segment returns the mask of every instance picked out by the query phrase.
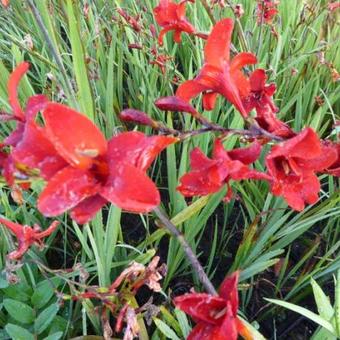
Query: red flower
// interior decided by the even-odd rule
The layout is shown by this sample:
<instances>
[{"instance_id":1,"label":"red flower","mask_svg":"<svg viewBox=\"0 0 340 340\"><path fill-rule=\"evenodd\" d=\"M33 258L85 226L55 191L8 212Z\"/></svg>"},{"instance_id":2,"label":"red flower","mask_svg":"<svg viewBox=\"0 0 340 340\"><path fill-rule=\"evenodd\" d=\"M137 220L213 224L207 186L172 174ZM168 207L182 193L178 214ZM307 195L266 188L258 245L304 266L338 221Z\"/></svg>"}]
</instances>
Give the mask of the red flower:
<instances>
[{"instance_id":1,"label":"red flower","mask_svg":"<svg viewBox=\"0 0 340 340\"><path fill-rule=\"evenodd\" d=\"M10 3L10 1L8 0L1 0L1 2L4 7L8 7Z\"/></svg>"},{"instance_id":2,"label":"red flower","mask_svg":"<svg viewBox=\"0 0 340 340\"><path fill-rule=\"evenodd\" d=\"M61 157L57 155L53 146L47 138L43 129L35 122L35 118L38 112L42 110L46 107L48 100L44 95L36 95L29 98L25 110L22 109L19 102L17 90L21 79L27 72L30 65L26 62L19 64L9 77L8 86L9 101L12 111L12 115L2 115L2 119L9 120L15 120L17 123L17 127L4 141L4 146L10 146L14 147L13 151L7 158L3 165L5 178L11 186L14 182L14 172L18 170L25 173L27 167L40 169L42 177L47 178L57 170L65 166L65 162Z\"/></svg>"},{"instance_id":3,"label":"red flower","mask_svg":"<svg viewBox=\"0 0 340 340\"><path fill-rule=\"evenodd\" d=\"M44 190L39 197L38 208L46 216L56 216L72 208L71 217L80 223L84 223L91 219L96 212L108 201L128 211L144 213L150 211L158 205L160 200L159 193L154 183L147 176L145 172L157 155L167 146L177 140L173 137L159 136L146 137L143 133L135 132L123 133L112 138L107 142L98 128L85 116L61 104L49 103L43 113L46 134L60 156L65 160L65 166L50 178ZM73 131L69 131L66 127L70 127Z\"/></svg>"},{"instance_id":4,"label":"red flower","mask_svg":"<svg viewBox=\"0 0 340 340\"><path fill-rule=\"evenodd\" d=\"M158 39L159 44L163 46L163 38L165 34L169 31L174 31L174 40L177 44L181 42L181 33L184 32L191 34L195 32L194 26L189 22L185 16L185 10L186 2L188 1L195 2L191 0L182 0L177 4L169 0L160 0L159 5L153 9L156 22L163 28L160 33Z\"/></svg>"},{"instance_id":5,"label":"red flower","mask_svg":"<svg viewBox=\"0 0 340 340\"><path fill-rule=\"evenodd\" d=\"M21 258L28 250L31 246L35 244L41 248L43 247L43 243L42 239L48 236L53 233L53 232L57 227L59 223L58 221L54 221L46 230L42 231L38 225L34 225L33 228L26 225L21 225L2 218L0 218L0 222L10 230L16 237L18 241L18 249L12 252L7 257L12 260L17 260Z\"/></svg>"},{"instance_id":6,"label":"red flower","mask_svg":"<svg viewBox=\"0 0 340 340\"><path fill-rule=\"evenodd\" d=\"M333 147L323 145L320 141L316 133L310 128L306 128L296 136L273 147L271 151L266 158L266 162L269 173L272 177L271 189L274 195L283 196L289 206L296 210L300 211L304 209L306 203L313 204L317 202L320 189L320 184L315 172L325 170L335 162L337 158L337 154Z\"/></svg>"},{"instance_id":7,"label":"red flower","mask_svg":"<svg viewBox=\"0 0 340 340\"><path fill-rule=\"evenodd\" d=\"M257 13L257 18L258 24L260 24L264 21L266 23L270 24L275 16L277 15L279 11L278 12L277 6L279 5L279 1L267 0L258 0Z\"/></svg>"},{"instance_id":8,"label":"red flower","mask_svg":"<svg viewBox=\"0 0 340 340\"><path fill-rule=\"evenodd\" d=\"M187 340L236 340L239 334L246 339L253 339L249 332L237 316L238 306L238 297L237 286L239 273L235 272L224 280L220 288L219 296L215 296L204 293L190 293L175 298L174 301L175 306L193 317L197 324L188 336Z\"/></svg>"},{"instance_id":9,"label":"red flower","mask_svg":"<svg viewBox=\"0 0 340 340\"><path fill-rule=\"evenodd\" d=\"M261 152L261 147L259 143L255 142L248 148L242 148L226 151L224 148L221 140L217 139L214 146L212 159L205 156L199 148L195 148L191 153L191 171L183 176L180 180L181 184L177 189L185 196L205 195L219 191L223 185L228 184L229 180L258 179L263 179L270 180L269 176L265 174L249 168L249 164L253 163L259 156ZM229 188L226 198L226 200L230 200L232 192Z\"/></svg>"},{"instance_id":10,"label":"red flower","mask_svg":"<svg viewBox=\"0 0 340 340\"><path fill-rule=\"evenodd\" d=\"M339 8L340 8L340 2L335 2L333 3L329 3L328 6L328 10L330 11L334 11Z\"/></svg>"},{"instance_id":11,"label":"red flower","mask_svg":"<svg viewBox=\"0 0 340 340\"><path fill-rule=\"evenodd\" d=\"M245 118L247 114L242 102L241 97L246 97L250 92L249 82L240 69L248 64L254 64L258 61L252 53L241 53L237 55L230 61L230 46L233 27L233 23L232 19L225 19L218 22L214 27L208 38L205 48L205 62L199 74L195 79L187 81L180 85L175 94L186 101L189 101L203 91L203 105L206 110L211 110L214 108L217 94L221 94L234 105Z\"/></svg>"},{"instance_id":12,"label":"red flower","mask_svg":"<svg viewBox=\"0 0 340 340\"><path fill-rule=\"evenodd\" d=\"M264 69L258 69L251 73L249 80L250 84L250 93L247 97L243 98L243 104L247 113L254 109L257 111L256 120L262 128L278 136L285 137L291 137L296 134L289 128L289 126L277 118L275 114L278 110L273 101L272 97L276 90L275 84L273 83L266 85L267 76Z\"/></svg>"},{"instance_id":13,"label":"red flower","mask_svg":"<svg viewBox=\"0 0 340 340\"><path fill-rule=\"evenodd\" d=\"M325 170L325 172L333 176L340 177L340 145L339 141L338 143L325 142L325 144L323 145L330 147L336 152L337 156L336 160L328 167Z\"/></svg>"}]
</instances>

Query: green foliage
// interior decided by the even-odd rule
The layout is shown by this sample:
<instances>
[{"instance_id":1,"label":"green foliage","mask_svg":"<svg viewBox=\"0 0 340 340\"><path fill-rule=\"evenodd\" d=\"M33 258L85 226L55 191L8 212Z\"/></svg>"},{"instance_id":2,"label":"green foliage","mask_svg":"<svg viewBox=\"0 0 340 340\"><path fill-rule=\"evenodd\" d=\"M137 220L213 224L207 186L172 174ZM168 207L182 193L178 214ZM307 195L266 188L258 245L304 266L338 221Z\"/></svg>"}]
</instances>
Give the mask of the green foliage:
<instances>
[{"instance_id":1,"label":"green foliage","mask_svg":"<svg viewBox=\"0 0 340 340\"><path fill-rule=\"evenodd\" d=\"M272 305L263 310L255 302L264 282L269 281L272 288L265 292L272 300L282 296L296 304L307 299L314 293L319 315L285 301L275 303L309 317L323 327L319 329L313 339L326 339L325 334L340 335L340 288L337 284L334 307L313 278L323 285L340 269L339 181L323 174L321 201L299 213L292 212L281 199L270 195L267 183L246 181L232 186L241 199L221 204L225 189L215 195L194 199L190 204L176 190L178 180L189 168L189 153L195 147L199 147L206 153L210 153L214 134L204 134L170 147L154 164L151 175L161 190L164 208L198 255L209 276L217 286L228 272L241 269L241 308L245 315L260 308L261 315L254 314L259 323L274 320L277 324L276 308ZM156 42L148 32L139 34L118 18L117 8L121 7L133 16L142 13L141 23L147 28L155 22L151 14L157 0L146 0L142 2L148 11L142 11L140 3L132 0L96 1L34 1L55 48L63 63L66 73L60 71L46 41L25 1L12 0L9 10L0 10L0 39L0 110L9 110L6 85L9 74L15 65L24 59L31 62L31 71L20 86L19 95L22 104L32 93L44 93L52 100L63 102L81 111L94 121L108 137L127 128L118 118L118 113L128 106L147 112L154 119L188 130L197 128L197 123L188 115L164 113L152 104L158 97L173 94L177 87L171 82L176 75L181 81L194 77L202 65L204 40L184 34L182 45L173 44L171 34L166 35L164 47L159 52L171 55L164 74L154 65L151 50ZM188 282L198 290L202 289L177 241L171 238L152 215L142 216L124 214L112 205L103 209L90 224L82 227L73 223L65 216L61 217L61 237L50 236L42 253L33 248L26 257L34 260L16 271L21 283L9 286L4 273L0 278L0 328L4 328L5 336L15 339L56 339L88 334L89 329L102 335L101 324L91 301L76 302L67 301L59 308L55 290L69 295L68 280L80 281L81 271L75 266L78 262L89 275L88 283L108 286L132 260L145 264L158 253L169 268L163 284L164 298L168 303L167 292ZM337 131L333 126L340 108L338 84L332 81L330 70L318 60L318 53L323 52L336 69L340 70L340 50L336 43L340 34L338 14L331 17L326 9L327 1L307 1L313 10L307 8L306 1L298 0L280 1L280 20L276 21L277 39L267 24L261 28L256 24L255 9L256 1L240 0L232 3L242 3L246 13L240 20L243 31L234 32L233 43L239 52L246 46L258 55L258 66L269 70L270 81L277 83L275 101L279 108L279 117L297 131L310 125L323 137L336 136ZM32 185L33 190L24 194L24 205L18 206L11 200L8 188L2 183L0 189L0 212L8 218L30 225L37 223L47 227L48 223L35 209L37 194L42 188L38 181ZM151 339L186 338L192 325L181 311L163 308L154 320L156 330ZM231 128L243 128L243 120L230 104L220 98L213 112L204 112L205 116L215 122ZM188 5L188 17L201 32L209 32L212 25L201 1ZM0 267L5 268L5 254L14 247L11 235L0 227ZM43 267L33 268L37 263L74 270L67 273L45 272ZM215 18L233 16L231 9L214 7ZM1 123L0 135L2 139L14 128L12 123ZM240 145L239 139L232 137L224 144L229 148ZM132 43L142 44L143 50L127 48ZM24 42L27 35L32 39L33 49ZM264 163L262 158L255 166L263 171ZM84 15L84 4L89 4L88 16ZM320 106L314 98L318 96L325 102ZM71 93L66 86L69 81L73 85ZM150 129L141 126L140 130L151 133Z\"/></svg>"}]
</instances>

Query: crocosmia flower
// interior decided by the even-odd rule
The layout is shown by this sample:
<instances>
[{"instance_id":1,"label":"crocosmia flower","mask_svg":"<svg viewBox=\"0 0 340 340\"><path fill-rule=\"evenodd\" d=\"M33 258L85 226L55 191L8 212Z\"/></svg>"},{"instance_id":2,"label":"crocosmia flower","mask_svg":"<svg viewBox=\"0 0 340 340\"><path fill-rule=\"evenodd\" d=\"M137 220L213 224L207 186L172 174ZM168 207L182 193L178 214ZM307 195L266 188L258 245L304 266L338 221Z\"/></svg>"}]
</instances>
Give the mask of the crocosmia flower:
<instances>
[{"instance_id":1,"label":"crocosmia flower","mask_svg":"<svg viewBox=\"0 0 340 340\"><path fill-rule=\"evenodd\" d=\"M205 62L199 74L195 79L187 81L180 85L175 95L187 101L189 101L203 91L203 105L206 110L211 110L214 108L217 94L221 95L231 102L245 118L247 113L243 105L241 97L247 97L250 91L249 79L241 72L242 67L249 64L254 64L258 61L253 53L240 53L230 60L230 47L233 28L233 19L225 19L220 21L214 26L212 31L208 38L204 52Z\"/></svg>"},{"instance_id":2,"label":"crocosmia flower","mask_svg":"<svg viewBox=\"0 0 340 340\"><path fill-rule=\"evenodd\" d=\"M195 33L195 29L193 25L189 22L185 15L186 5L187 1L195 2L190 0L181 0L178 4L170 0L161 0L158 6L154 8L153 12L154 12L155 19L158 24L162 29L159 35L158 40L159 44L163 46L163 38L165 34L169 31L174 31L174 41L180 44L181 40L181 33L185 32L190 34Z\"/></svg>"},{"instance_id":3,"label":"crocosmia flower","mask_svg":"<svg viewBox=\"0 0 340 340\"><path fill-rule=\"evenodd\" d=\"M272 97L276 90L276 85L273 83L266 85L267 77L264 69L258 69L251 73L249 78L250 86L250 92L248 96L242 99L246 111L249 112L254 109L256 110L256 120L261 127L271 133L283 137L290 137L294 136L294 132L290 129L288 125L277 118L276 113L278 110L273 101Z\"/></svg>"},{"instance_id":4,"label":"crocosmia flower","mask_svg":"<svg viewBox=\"0 0 340 340\"><path fill-rule=\"evenodd\" d=\"M53 233L57 227L59 223L58 221L54 221L46 230L42 231L38 225L34 225L33 228L26 225L21 225L10 221L0 217L0 223L10 230L16 237L18 242L18 249L10 253L7 257L12 260L19 260L29 249L32 245L36 245L42 248L44 244L43 243L43 239Z\"/></svg>"},{"instance_id":5,"label":"crocosmia flower","mask_svg":"<svg viewBox=\"0 0 340 340\"><path fill-rule=\"evenodd\" d=\"M296 210L300 211L304 209L305 203L312 204L317 202L320 189L320 183L315 173L325 170L335 162L337 158L337 152L333 147L322 144L312 128L307 128L294 137L273 147L271 151L266 158L266 164L270 175L272 176L271 189L274 195L281 196L285 199L289 206Z\"/></svg>"},{"instance_id":6,"label":"crocosmia flower","mask_svg":"<svg viewBox=\"0 0 340 340\"><path fill-rule=\"evenodd\" d=\"M46 216L56 216L72 208L71 217L80 223L85 223L108 201L125 210L142 213L148 212L155 208L160 202L159 193L155 185L147 175L146 171L156 156L167 146L177 140L173 137L161 136L148 137L139 132L131 132L123 133L113 137L108 142L100 131L87 117L61 104L49 103L43 112L46 134L57 152L65 161L65 166L49 178L47 185L41 194L38 201L38 208ZM71 127L71 131L64 127Z\"/></svg>"},{"instance_id":7,"label":"crocosmia flower","mask_svg":"<svg viewBox=\"0 0 340 340\"><path fill-rule=\"evenodd\" d=\"M47 106L48 99L43 95L37 95L30 97L24 110L22 108L18 99L18 88L20 81L27 72L30 65L26 62L19 64L9 77L8 88L9 102L12 110L12 114L5 114L1 116L1 120L15 120L17 125L15 130L4 140L3 146L8 146L12 147L12 151L3 163L3 173L9 185L13 185L14 181L14 173L19 171L24 173L29 168L36 168L41 171L40 175L44 178L48 178L50 174L65 166L65 162L55 151L54 147L47 138L43 128L38 125L35 121L36 114Z\"/></svg>"},{"instance_id":8,"label":"crocosmia flower","mask_svg":"<svg viewBox=\"0 0 340 340\"><path fill-rule=\"evenodd\" d=\"M220 288L218 297L204 293L191 293L176 297L174 301L175 306L191 316L195 320L196 325L188 336L187 340L237 340L239 334L245 339L254 339L237 315L238 307L238 295L237 286L239 273L235 272L224 280Z\"/></svg>"},{"instance_id":9,"label":"crocosmia flower","mask_svg":"<svg viewBox=\"0 0 340 340\"><path fill-rule=\"evenodd\" d=\"M216 139L213 150L212 159L206 157L199 148L195 148L191 153L190 158L191 168L190 172L181 177L180 184L177 189L185 196L189 197L199 195L207 195L218 191L231 180L258 179L270 180L269 176L265 174L249 168L249 165L255 161L259 156L261 152L261 145L255 141L249 148L240 148L228 151L224 149L221 139ZM230 200L232 192L229 187L226 200Z\"/></svg>"},{"instance_id":10,"label":"crocosmia flower","mask_svg":"<svg viewBox=\"0 0 340 340\"><path fill-rule=\"evenodd\" d=\"M1 2L4 7L8 7L10 3L10 1L8 0L1 0Z\"/></svg>"},{"instance_id":11,"label":"crocosmia flower","mask_svg":"<svg viewBox=\"0 0 340 340\"><path fill-rule=\"evenodd\" d=\"M337 156L336 160L328 167L325 170L325 172L331 175L336 177L340 177L340 143L333 143L329 142L324 144L327 146L333 148L334 151L336 152Z\"/></svg>"},{"instance_id":12,"label":"crocosmia flower","mask_svg":"<svg viewBox=\"0 0 340 340\"><path fill-rule=\"evenodd\" d=\"M257 20L259 25L263 22L270 24L278 13L279 12L277 8L278 4L279 6L279 1L275 0L258 0L257 13Z\"/></svg>"},{"instance_id":13,"label":"crocosmia flower","mask_svg":"<svg viewBox=\"0 0 340 340\"><path fill-rule=\"evenodd\" d=\"M330 11L334 11L339 8L340 8L340 2L331 2L333 3L329 3L328 6L328 10Z\"/></svg>"}]
</instances>

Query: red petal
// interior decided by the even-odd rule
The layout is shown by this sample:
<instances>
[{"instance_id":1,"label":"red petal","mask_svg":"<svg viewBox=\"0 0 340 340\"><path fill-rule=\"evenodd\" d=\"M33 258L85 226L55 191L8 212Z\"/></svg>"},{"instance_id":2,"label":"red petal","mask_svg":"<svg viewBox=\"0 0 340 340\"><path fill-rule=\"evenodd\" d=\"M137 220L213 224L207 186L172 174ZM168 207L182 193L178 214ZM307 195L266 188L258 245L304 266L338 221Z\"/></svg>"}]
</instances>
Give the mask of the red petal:
<instances>
[{"instance_id":1,"label":"red petal","mask_svg":"<svg viewBox=\"0 0 340 340\"><path fill-rule=\"evenodd\" d=\"M283 155L287 157L297 157L303 159L312 159L319 156L321 153L321 144L319 139L316 133L310 128L306 128L294 137L280 144L277 148L273 147L271 154L269 155L271 158Z\"/></svg>"},{"instance_id":2,"label":"red petal","mask_svg":"<svg viewBox=\"0 0 340 340\"><path fill-rule=\"evenodd\" d=\"M318 200L318 194L320 190L320 184L318 179L314 174L310 174L304 177L298 182L290 182L286 181L286 182L282 184L282 189L281 193L284 198L287 202L287 204L295 210L299 211L303 210L305 206L305 202L312 204L316 203Z\"/></svg>"},{"instance_id":3,"label":"red petal","mask_svg":"<svg viewBox=\"0 0 340 340\"><path fill-rule=\"evenodd\" d=\"M189 113L195 116L197 112L188 102L184 100L180 97L176 95L176 96L161 97L155 101L155 106L164 111L173 111L184 112Z\"/></svg>"},{"instance_id":4,"label":"red petal","mask_svg":"<svg viewBox=\"0 0 340 340\"><path fill-rule=\"evenodd\" d=\"M185 19L186 3L187 2L183 1L179 3L177 7L176 12L178 19L181 20Z\"/></svg>"},{"instance_id":5,"label":"red petal","mask_svg":"<svg viewBox=\"0 0 340 340\"><path fill-rule=\"evenodd\" d=\"M215 106L217 95L219 93L213 92L203 93L203 108L208 111L213 110Z\"/></svg>"},{"instance_id":6,"label":"red petal","mask_svg":"<svg viewBox=\"0 0 340 340\"><path fill-rule=\"evenodd\" d=\"M251 90L254 92L262 92L265 88L267 77L264 69L256 69L256 70L252 72L249 79L250 81Z\"/></svg>"},{"instance_id":7,"label":"red petal","mask_svg":"<svg viewBox=\"0 0 340 340\"><path fill-rule=\"evenodd\" d=\"M233 160L238 160L245 164L250 164L256 161L260 155L261 153L261 148L262 150L261 144L256 141L252 144L252 145L246 148L239 148L228 151L228 153L229 157Z\"/></svg>"},{"instance_id":8,"label":"red petal","mask_svg":"<svg viewBox=\"0 0 340 340\"><path fill-rule=\"evenodd\" d=\"M90 167L92 163L92 159L100 155L104 155L107 150L107 143L101 131L94 125L92 121L82 114L75 111L64 105L53 103L49 103L43 114L46 126L47 133L49 138L62 157L72 165L80 169L85 169Z\"/></svg>"},{"instance_id":9,"label":"red petal","mask_svg":"<svg viewBox=\"0 0 340 340\"><path fill-rule=\"evenodd\" d=\"M118 162L125 162L134 166L145 172L147 169L160 152L169 145L177 141L176 138L164 136L151 136L149 137L140 132L128 132L126 133L122 133L111 138L109 142L108 152L109 166L115 167Z\"/></svg>"},{"instance_id":10,"label":"red petal","mask_svg":"<svg viewBox=\"0 0 340 340\"><path fill-rule=\"evenodd\" d=\"M234 70L232 73L232 78L238 90L240 96L244 98L245 97L247 97L250 93L250 86L248 78L244 75L242 71L238 70Z\"/></svg>"},{"instance_id":11,"label":"red petal","mask_svg":"<svg viewBox=\"0 0 340 340\"><path fill-rule=\"evenodd\" d=\"M46 96L42 95L34 95L36 96L32 96L28 99L25 111L25 115L26 121L34 120L38 112L44 110L48 102L48 100Z\"/></svg>"},{"instance_id":12,"label":"red petal","mask_svg":"<svg viewBox=\"0 0 340 340\"><path fill-rule=\"evenodd\" d=\"M235 316L232 311L232 308L228 302L227 307L227 309L223 322L220 326L215 329L211 337L211 340L237 340L238 338L237 324L237 320Z\"/></svg>"},{"instance_id":13,"label":"red petal","mask_svg":"<svg viewBox=\"0 0 340 340\"><path fill-rule=\"evenodd\" d=\"M217 164L217 160L212 160L205 155L197 146L196 148L195 148L191 151L190 156L190 163L192 170L205 170L209 168L212 166Z\"/></svg>"},{"instance_id":14,"label":"red petal","mask_svg":"<svg viewBox=\"0 0 340 340\"><path fill-rule=\"evenodd\" d=\"M223 312L221 316L221 314L227 305L225 300L217 296L213 296L208 294L202 293L194 293L190 294L186 294L179 296L174 299L174 303L176 307L180 309L197 320L206 322L214 325L218 325L224 317Z\"/></svg>"},{"instance_id":15,"label":"red petal","mask_svg":"<svg viewBox=\"0 0 340 340\"><path fill-rule=\"evenodd\" d=\"M98 193L100 186L95 179L89 172L75 168L69 166L63 169L53 176L39 197L38 204L38 209L46 216L57 216L74 207L85 199Z\"/></svg>"},{"instance_id":16,"label":"red petal","mask_svg":"<svg viewBox=\"0 0 340 340\"><path fill-rule=\"evenodd\" d=\"M230 63L230 68L231 72L233 72L242 68L247 65L251 64L255 64L257 63L257 59L255 55L249 52L241 52L234 57Z\"/></svg>"},{"instance_id":17,"label":"red petal","mask_svg":"<svg viewBox=\"0 0 340 340\"><path fill-rule=\"evenodd\" d=\"M7 228L18 238L22 237L24 233L23 230L24 226L6 219L0 217L0 223L1 223L7 227L5 228Z\"/></svg>"},{"instance_id":18,"label":"red petal","mask_svg":"<svg viewBox=\"0 0 340 340\"><path fill-rule=\"evenodd\" d=\"M238 309L238 292L237 288L239 276L239 271L237 271L232 274L231 275L226 277L222 283L219 290L219 296L227 301L229 300L232 311L234 317L236 317Z\"/></svg>"},{"instance_id":19,"label":"red petal","mask_svg":"<svg viewBox=\"0 0 340 340\"><path fill-rule=\"evenodd\" d=\"M47 229L40 232L36 233L36 236L35 234L37 240L44 238L52 234L56 229L60 223L59 221L55 221L51 223L51 224Z\"/></svg>"},{"instance_id":20,"label":"red petal","mask_svg":"<svg viewBox=\"0 0 340 340\"><path fill-rule=\"evenodd\" d=\"M4 139L4 143L5 145L16 146L22 139L25 128L25 124L23 122L19 121L18 120L16 129L7 137Z\"/></svg>"},{"instance_id":21,"label":"red petal","mask_svg":"<svg viewBox=\"0 0 340 340\"><path fill-rule=\"evenodd\" d=\"M189 197L199 195L207 195L219 191L224 184L223 182L224 178L222 178L218 166L216 165L206 170L198 171L193 171L188 173L184 175L180 178L180 184L177 189L183 196Z\"/></svg>"},{"instance_id":22,"label":"red petal","mask_svg":"<svg viewBox=\"0 0 340 340\"><path fill-rule=\"evenodd\" d=\"M175 29L177 27L174 25L168 25L166 26L160 31L158 39L158 42L160 46L163 46L164 35L168 32Z\"/></svg>"},{"instance_id":23,"label":"red petal","mask_svg":"<svg viewBox=\"0 0 340 340\"><path fill-rule=\"evenodd\" d=\"M182 31L178 29L177 28L174 32L174 37L173 35L174 42L179 43L177 44L181 43L182 40L181 35Z\"/></svg>"},{"instance_id":24,"label":"red petal","mask_svg":"<svg viewBox=\"0 0 340 340\"><path fill-rule=\"evenodd\" d=\"M9 78L8 84L8 88L9 102L12 108L14 115L20 119L24 119L25 116L23 111L18 100L18 96L17 89L20 81L27 72L29 68L29 63L25 62L21 62L15 69L12 73Z\"/></svg>"},{"instance_id":25,"label":"red petal","mask_svg":"<svg viewBox=\"0 0 340 340\"><path fill-rule=\"evenodd\" d=\"M201 322L194 327L188 336L187 340L203 340L201 339L208 340L215 340L215 338L213 338L214 334L214 330L218 327L207 323ZM223 339L221 340L226 340L224 339Z\"/></svg>"},{"instance_id":26,"label":"red petal","mask_svg":"<svg viewBox=\"0 0 340 340\"><path fill-rule=\"evenodd\" d=\"M79 224L83 224L89 222L94 216L107 202L107 200L103 198L99 195L94 195L81 201L78 205L73 208L70 214L71 218L77 222Z\"/></svg>"},{"instance_id":27,"label":"red petal","mask_svg":"<svg viewBox=\"0 0 340 340\"><path fill-rule=\"evenodd\" d=\"M196 80L188 80L181 84L178 88L176 92L176 96L184 100L189 102L190 100L202 92L211 89L205 85L202 84Z\"/></svg>"},{"instance_id":28,"label":"red petal","mask_svg":"<svg viewBox=\"0 0 340 340\"><path fill-rule=\"evenodd\" d=\"M229 60L230 48L231 38L234 24L232 19L227 18L217 22L209 36L204 50L205 54L205 62L209 64L217 67L222 68L224 63Z\"/></svg>"},{"instance_id":29,"label":"red petal","mask_svg":"<svg viewBox=\"0 0 340 340\"><path fill-rule=\"evenodd\" d=\"M306 169L310 169L316 171L321 171L328 168L330 166L336 161L338 156L336 151L333 147L329 146L322 146L322 150L321 155L315 158L306 160L298 160L298 165L303 168Z\"/></svg>"},{"instance_id":30,"label":"red petal","mask_svg":"<svg viewBox=\"0 0 340 340\"><path fill-rule=\"evenodd\" d=\"M148 176L144 172L137 168L128 164L116 164L116 166L111 166L110 170L111 172L110 176L105 186L100 193L104 198L122 209L133 212L144 213L149 212L158 206L160 202L160 196L156 186Z\"/></svg>"},{"instance_id":31,"label":"red petal","mask_svg":"<svg viewBox=\"0 0 340 340\"><path fill-rule=\"evenodd\" d=\"M229 151L226 151L220 138L217 138L214 143L213 152L213 159L228 161L232 159L229 157Z\"/></svg>"},{"instance_id":32,"label":"red petal","mask_svg":"<svg viewBox=\"0 0 340 340\"><path fill-rule=\"evenodd\" d=\"M219 91L225 98L231 102L242 115L243 117L247 117L247 113L243 105L240 94L245 92L247 95L249 90L248 85L248 81L242 74L240 79L240 72L238 72L237 79L234 79L235 75L235 71L233 76L229 72L225 71L223 74L223 80L222 85Z\"/></svg>"},{"instance_id":33,"label":"red petal","mask_svg":"<svg viewBox=\"0 0 340 340\"><path fill-rule=\"evenodd\" d=\"M22 164L31 169L40 169L40 174L44 179L48 179L54 175L58 171L67 165L64 159L59 156L51 142L47 139L45 131L40 127L39 127L34 122L26 123L25 129L21 140L14 149L12 153L13 158L17 163Z\"/></svg>"}]
</instances>

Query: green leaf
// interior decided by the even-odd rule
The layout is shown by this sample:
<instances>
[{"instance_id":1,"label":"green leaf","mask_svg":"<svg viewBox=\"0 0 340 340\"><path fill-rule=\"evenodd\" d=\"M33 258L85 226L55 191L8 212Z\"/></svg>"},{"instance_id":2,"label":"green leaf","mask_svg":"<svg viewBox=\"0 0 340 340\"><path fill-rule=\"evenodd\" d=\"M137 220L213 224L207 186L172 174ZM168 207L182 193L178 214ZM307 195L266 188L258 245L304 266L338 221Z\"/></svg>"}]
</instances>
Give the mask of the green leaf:
<instances>
[{"instance_id":1,"label":"green leaf","mask_svg":"<svg viewBox=\"0 0 340 340\"><path fill-rule=\"evenodd\" d=\"M72 57L74 68L78 89L78 98L81 108L82 112L86 115L92 120L94 120L94 109L93 98L85 59L85 55L81 37L80 36L80 25L76 17L73 5L71 0L67 0L67 15L69 23L69 37L71 45L72 53Z\"/></svg>"},{"instance_id":2,"label":"green leaf","mask_svg":"<svg viewBox=\"0 0 340 340\"><path fill-rule=\"evenodd\" d=\"M172 340L180 340L179 338L173 330L165 323L161 320L157 318L155 318L153 319L157 327L161 332L162 333L168 338Z\"/></svg>"},{"instance_id":3,"label":"green leaf","mask_svg":"<svg viewBox=\"0 0 340 340\"><path fill-rule=\"evenodd\" d=\"M323 327L335 335L335 331L331 323L314 313L305 308L296 305L291 303L279 300L265 298L265 300L283 307L300 314L313 321L319 325Z\"/></svg>"},{"instance_id":4,"label":"green leaf","mask_svg":"<svg viewBox=\"0 0 340 340\"><path fill-rule=\"evenodd\" d=\"M34 325L35 333L40 334L51 324L59 309L59 305L55 303L51 305L44 310L40 313L35 321Z\"/></svg>"},{"instance_id":5,"label":"green leaf","mask_svg":"<svg viewBox=\"0 0 340 340\"><path fill-rule=\"evenodd\" d=\"M53 334L48 336L49 337L46 337L42 340L56 340L60 339L63 335L63 332L57 332Z\"/></svg>"},{"instance_id":6,"label":"green leaf","mask_svg":"<svg viewBox=\"0 0 340 340\"><path fill-rule=\"evenodd\" d=\"M329 297L325 295L325 294L321 288L313 278L311 279L311 283L313 290L314 296L317 306L319 314L322 318L329 321L332 317L334 313L334 311L329 299Z\"/></svg>"},{"instance_id":7,"label":"green leaf","mask_svg":"<svg viewBox=\"0 0 340 340\"><path fill-rule=\"evenodd\" d=\"M180 310L176 308L175 308L174 312L178 321L179 325L181 329L182 334L185 339L187 338L191 330L186 314Z\"/></svg>"},{"instance_id":8,"label":"green leaf","mask_svg":"<svg viewBox=\"0 0 340 340\"><path fill-rule=\"evenodd\" d=\"M49 301L54 294L54 287L51 285L55 285L56 288L61 280L57 278L55 278L51 280L45 280L41 282L38 283L31 298L31 302L35 308L39 309L45 306Z\"/></svg>"},{"instance_id":9,"label":"green leaf","mask_svg":"<svg viewBox=\"0 0 340 340\"><path fill-rule=\"evenodd\" d=\"M340 270L338 270L337 275L336 283L335 288L335 321L337 332L336 336L340 336Z\"/></svg>"},{"instance_id":10,"label":"green leaf","mask_svg":"<svg viewBox=\"0 0 340 340\"><path fill-rule=\"evenodd\" d=\"M26 324L32 323L33 322L35 317L34 312L34 311L31 307L24 303L15 300L9 299L5 299L3 303L5 308L11 317L15 319L17 321Z\"/></svg>"},{"instance_id":11,"label":"green leaf","mask_svg":"<svg viewBox=\"0 0 340 340\"><path fill-rule=\"evenodd\" d=\"M12 324L7 324L5 327L6 332L9 334L12 340L34 340L34 337L30 332L23 328L19 326Z\"/></svg>"},{"instance_id":12,"label":"green leaf","mask_svg":"<svg viewBox=\"0 0 340 340\"><path fill-rule=\"evenodd\" d=\"M4 295L13 299L17 301L20 301L25 302L30 300L31 293L32 295L31 288L27 284L23 283L19 282L21 283L15 285L11 285L8 287L3 289Z\"/></svg>"}]
</instances>

